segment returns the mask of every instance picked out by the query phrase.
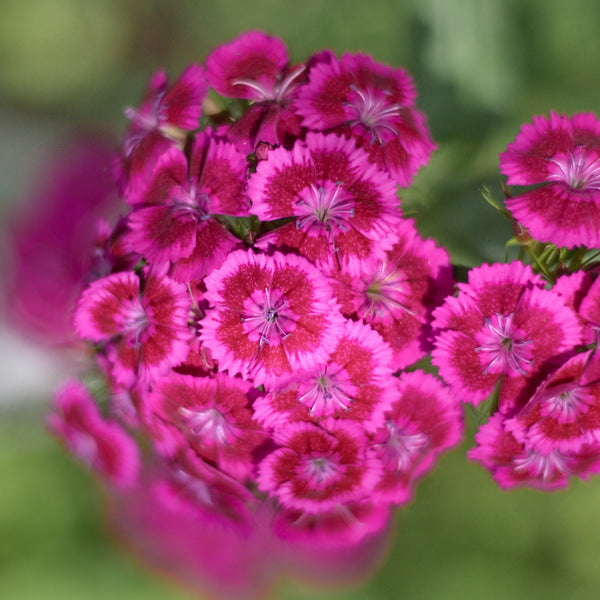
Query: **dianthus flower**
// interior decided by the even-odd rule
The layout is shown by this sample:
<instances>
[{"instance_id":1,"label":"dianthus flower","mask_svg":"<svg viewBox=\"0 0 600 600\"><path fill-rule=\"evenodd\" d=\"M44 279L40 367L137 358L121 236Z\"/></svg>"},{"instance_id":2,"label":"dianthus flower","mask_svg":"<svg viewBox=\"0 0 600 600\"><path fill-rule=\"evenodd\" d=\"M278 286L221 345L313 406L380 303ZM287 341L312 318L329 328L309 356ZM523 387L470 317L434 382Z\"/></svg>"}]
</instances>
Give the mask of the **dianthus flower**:
<instances>
[{"instance_id":1,"label":"dianthus flower","mask_svg":"<svg viewBox=\"0 0 600 600\"><path fill-rule=\"evenodd\" d=\"M286 47L279 38L270 36L258 31L249 31L231 42L218 47L208 57L206 63L206 72L209 83L222 96L233 98L247 99L253 103L243 115L225 130L227 137L233 141L240 150L248 154L253 152L259 142L276 145L281 144L288 144L300 135L300 117L290 110L302 75L305 69L305 65L288 66L289 59Z\"/></svg>"},{"instance_id":2,"label":"dianthus flower","mask_svg":"<svg viewBox=\"0 0 600 600\"><path fill-rule=\"evenodd\" d=\"M361 319L380 334L393 350L395 368L404 368L422 358L431 348L431 313L453 290L453 281L448 254L431 240L425 240L419 236L412 220L402 219L395 226L395 244L385 254L383 259L357 277L351 277L345 274L335 274L334 290L343 314L351 319Z\"/></svg>"},{"instance_id":3,"label":"dianthus flower","mask_svg":"<svg viewBox=\"0 0 600 600\"><path fill-rule=\"evenodd\" d=\"M432 353L433 363L440 368L440 374L462 401L477 405L491 394L497 384L501 384L499 409L506 414L523 403L550 370L575 349L582 339L581 327L577 315L558 294L543 288L543 282L529 267L519 262L507 264L483 265L470 271L467 284L458 284L459 292L457 297L448 297L442 305L434 311L435 347Z\"/></svg>"},{"instance_id":4,"label":"dianthus flower","mask_svg":"<svg viewBox=\"0 0 600 600\"><path fill-rule=\"evenodd\" d=\"M344 54L340 59L330 56L325 60L320 61L310 69L307 84L301 88L296 103L298 113L304 117L302 124L310 129L324 131L332 131L351 136L376 164L388 171L401 186L408 187L419 168L428 162L435 145L431 138L423 115L414 108L416 93L411 77L402 69L396 69L376 62L369 56L362 54Z\"/></svg>"},{"instance_id":5,"label":"dianthus flower","mask_svg":"<svg viewBox=\"0 0 600 600\"><path fill-rule=\"evenodd\" d=\"M240 250L229 255L222 267L208 275L205 281L207 289L205 296L211 305L202 324L201 339L217 361L221 370L228 370L231 375L241 374L244 379L252 378L255 384L269 383L290 375L296 369L324 363L333 349L343 321L324 276L303 257L275 253L271 256Z\"/></svg>"},{"instance_id":6,"label":"dianthus flower","mask_svg":"<svg viewBox=\"0 0 600 600\"><path fill-rule=\"evenodd\" d=\"M185 132L196 129L202 112L202 103L208 91L208 84L205 77L204 70L201 66L192 63L169 88L165 71L157 71L150 80L147 90L138 108L128 107L125 111L125 115L132 121L123 143L123 151L125 159L131 159L132 155L146 138L154 133L174 141L180 142L185 139Z\"/></svg>"},{"instance_id":7,"label":"dianthus flower","mask_svg":"<svg viewBox=\"0 0 600 600\"><path fill-rule=\"evenodd\" d=\"M174 265L171 275L181 282L201 277L222 263L227 253L234 249L239 240L211 216L215 214L234 216L248 216L248 201L246 195L246 175L247 167L245 157L238 153L231 143L219 139L209 133L203 132L196 137L190 152L189 166L185 154L177 148L171 148L161 155L148 178L133 188L126 200L135 207L128 220L130 231L126 238L131 248L153 262L158 263L169 261Z\"/></svg>"},{"instance_id":8,"label":"dianthus flower","mask_svg":"<svg viewBox=\"0 0 600 600\"><path fill-rule=\"evenodd\" d=\"M156 447L166 456L174 456L180 449L190 447L201 458L242 481L252 474L254 452L268 437L255 420L251 406L258 393L249 383L219 372L212 377L199 377L172 372L156 383L144 402L142 412L148 415L148 424L153 430Z\"/></svg>"},{"instance_id":9,"label":"dianthus flower","mask_svg":"<svg viewBox=\"0 0 600 600\"><path fill-rule=\"evenodd\" d=\"M290 152L282 147L269 152L268 159L259 163L256 173L250 178L249 193L252 204L251 212L262 220L269 221L293 216L292 221L263 236L256 243L261 248L266 249L271 246L295 250L323 269L330 270L340 268L356 276L384 255L394 242L393 227L400 218L399 204L394 183L387 174L369 163L367 154L357 147L353 141L333 134L327 135L309 133L304 141L298 141Z\"/></svg>"},{"instance_id":10,"label":"dianthus flower","mask_svg":"<svg viewBox=\"0 0 600 600\"><path fill-rule=\"evenodd\" d=\"M500 170L507 178L508 185L537 187L506 199L506 205L516 220L529 230L530 235L539 240L570 248L582 245L595 248L600 247L600 121L593 113L576 113L572 118L552 112L549 118L543 116L533 117L533 124L525 124L516 138L500 156Z\"/></svg>"},{"instance_id":11,"label":"dianthus flower","mask_svg":"<svg viewBox=\"0 0 600 600\"><path fill-rule=\"evenodd\" d=\"M379 477L380 467L368 445L362 429L357 424L328 419L319 426L309 423L292 423L278 430L273 437L279 447L260 462L257 480L260 489L276 496L284 507L301 510L309 514L319 513L345 503L367 499Z\"/></svg>"},{"instance_id":12,"label":"dianthus flower","mask_svg":"<svg viewBox=\"0 0 600 600\"><path fill-rule=\"evenodd\" d=\"M131 386L137 379L148 380L167 372L169 368L182 362L188 352L189 331L187 325L189 298L186 288L166 276L156 273L150 273L140 278L135 272L128 271L113 274L93 282L84 291L80 297L75 315L75 325L80 337L102 344L111 368L111 372L118 382Z\"/></svg>"},{"instance_id":13,"label":"dianthus flower","mask_svg":"<svg viewBox=\"0 0 600 600\"><path fill-rule=\"evenodd\" d=\"M121 488L131 487L136 484L140 468L140 454L136 443L116 421L107 421L102 417L92 395L84 385L77 381L70 381L65 383L57 393L54 410L48 419L48 427L63 443L72 454L112 485Z\"/></svg>"},{"instance_id":14,"label":"dianthus flower","mask_svg":"<svg viewBox=\"0 0 600 600\"><path fill-rule=\"evenodd\" d=\"M368 432L383 424L384 412L390 408L393 391L389 385L393 373L391 348L374 330L360 322L346 321L328 360L310 370L305 368L293 374L290 383L276 387L266 396L255 401L254 406L256 418L268 427L277 427L289 422L310 420L317 422L331 416L361 423Z\"/></svg>"},{"instance_id":15,"label":"dianthus flower","mask_svg":"<svg viewBox=\"0 0 600 600\"><path fill-rule=\"evenodd\" d=\"M394 401L385 414L385 423L373 434L371 443L376 455L382 466L382 475L373 492L373 498L401 504L411 500L416 482L432 469L439 454L457 444L462 439L463 425L462 412L458 403L445 385L432 375L418 370L401 374L394 389Z\"/></svg>"}]
</instances>

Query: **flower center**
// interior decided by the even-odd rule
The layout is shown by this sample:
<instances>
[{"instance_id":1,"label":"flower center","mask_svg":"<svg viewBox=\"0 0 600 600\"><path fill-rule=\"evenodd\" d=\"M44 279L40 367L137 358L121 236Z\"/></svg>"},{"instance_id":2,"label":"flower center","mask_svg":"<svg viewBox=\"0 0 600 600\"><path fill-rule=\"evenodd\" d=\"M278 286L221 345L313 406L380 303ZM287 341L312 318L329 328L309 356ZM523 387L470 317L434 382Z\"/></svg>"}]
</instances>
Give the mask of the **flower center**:
<instances>
[{"instance_id":1,"label":"flower center","mask_svg":"<svg viewBox=\"0 0 600 600\"><path fill-rule=\"evenodd\" d=\"M179 193L176 195L172 204L172 213L175 218L189 218L202 221L207 220L210 216L210 198L206 192L199 191L192 185L189 190L183 188L179 188Z\"/></svg>"},{"instance_id":2,"label":"flower center","mask_svg":"<svg viewBox=\"0 0 600 600\"><path fill-rule=\"evenodd\" d=\"M352 84L351 91L345 105L350 118L348 123L352 127L360 125L370 131L372 144L376 139L381 145L385 141L383 136L385 132L394 136L399 136L394 124L401 113L401 107L391 102L387 91L368 89L362 90Z\"/></svg>"},{"instance_id":3,"label":"flower center","mask_svg":"<svg viewBox=\"0 0 600 600\"><path fill-rule=\"evenodd\" d=\"M334 457L330 455L326 456L307 457L303 462L300 468L300 474L309 480L312 485L313 489L319 489L327 486L332 480L337 478L342 473L342 467Z\"/></svg>"},{"instance_id":4,"label":"flower center","mask_svg":"<svg viewBox=\"0 0 600 600\"><path fill-rule=\"evenodd\" d=\"M122 315L121 329L128 342L132 347L137 348L144 342L148 335L151 323L148 313L149 309L145 309L139 299L134 299L123 308Z\"/></svg>"},{"instance_id":5,"label":"flower center","mask_svg":"<svg viewBox=\"0 0 600 600\"><path fill-rule=\"evenodd\" d=\"M582 147L578 147L573 151L563 155L559 158L548 159L552 164L550 168L551 172L548 178L551 181L556 181L564 183L574 190L590 190L588 189L600 190L600 157L594 152L589 151Z\"/></svg>"},{"instance_id":6,"label":"flower center","mask_svg":"<svg viewBox=\"0 0 600 600\"><path fill-rule=\"evenodd\" d=\"M214 446L222 446L230 444L238 437L238 432L236 428L232 426L223 414L215 408L210 408L202 410L192 410L181 406L178 410L189 432L194 436L200 437L204 443Z\"/></svg>"},{"instance_id":7,"label":"flower center","mask_svg":"<svg viewBox=\"0 0 600 600\"><path fill-rule=\"evenodd\" d=\"M483 330L475 338L482 344L474 349L481 354L484 375L491 371L495 373L513 372L520 375L526 375L526 370L532 362L530 345L533 340L523 340L513 324L514 313L505 316L497 313L490 318L485 318Z\"/></svg>"},{"instance_id":8,"label":"flower center","mask_svg":"<svg viewBox=\"0 0 600 600\"><path fill-rule=\"evenodd\" d=\"M553 416L563 421L569 422L575 420L578 415L585 411L589 402L583 389L579 387L578 387L558 393L544 400L543 405L543 411L546 416Z\"/></svg>"},{"instance_id":9,"label":"flower center","mask_svg":"<svg viewBox=\"0 0 600 600\"><path fill-rule=\"evenodd\" d=\"M557 473L562 474L567 473L568 469L565 460L565 456L557 450L552 450L549 454L545 455L535 451L529 451L526 456L522 456L514 457L512 461L514 466L515 471L527 472L534 478L540 478L545 482L551 480Z\"/></svg>"},{"instance_id":10,"label":"flower center","mask_svg":"<svg viewBox=\"0 0 600 600\"><path fill-rule=\"evenodd\" d=\"M245 86L251 88L256 94L255 101L270 101L283 104L289 99L293 91L297 86L296 79L302 74L305 69L305 65L299 65L294 69L285 77L281 80L275 81L272 86L268 87L255 80L245 78L241 78L233 81L232 84Z\"/></svg>"},{"instance_id":11,"label":"flower center","mask_svg":"<svg viewBox=\"0 0 600 600\"><path fill-rule=\"evenodd\" d=\"M343 231L347 231L350 227L350 221L354 216L354 200L344 191L343 182L327 182L323 185L318 187L313 184L302 192L301 197L295 201L297 218L295 227L309 231L314 228L318 234L324 233L328 236L334 251L337 250L334 239L334 234Z\"/></svg>"},{"instance_id":12,"label":"flower center","mask_svg":"<svg viewBox=\"0 0 600 600\"><path fill-rule=\"evenodd\" d=\"M351 407L356 390L345 370L329 364L317 377L308 383L301 384L298 390L302 393L297 400L308 407L310 416L319 418L346 411Z\"/></svg>"},{"instance_id":13,"label":"flower center","mask_svg":"<svg viewBox=\"0 0 600 600\"><path fill-rule=\"evenodd\" d=\"M415 313L408 308L405 303L406 297L406 276L401 270L396 269L385 259L364 291L363 302L358 311L359 315L369 322L380 320L394 319L400 310L417 317Z\"/></svg>"},{"instance_id":14,"label":"flower center","mask_svg":"<svg viewBox=\"0 0 600 600\"><path fill-rule=\"evenodd\" d=\"M182 469L177 469L175 472L173 477L175 481L180 487L183 493L190 499L198 504L205 506L212 506L214 503L212 496L211 490L205 482L198 478L190 475Z\"/></svg>"},{"instance_id":15,"label":"flower center","mask_svg":"<svg viewBox=\"0 0 600 600\"><path fill-rule=\"evenodd\" d=\"M164 97L166 94L166 89L156 93L152 101L151 107L146 107L146 110L141 110L131 107L127 107L124 111L125 116L131 120L134 124L143 130L147 131L151 131L157 128L160 120L163 118L161 105Z\"/></svg>"},{"instance_id":16,"label":"flower center","mask_svg":"<svg viewBox=\"0 0 600 600\"><path fill-rule=\"evenodd\" d=\"M257 290L245 302L244 313L241 317L246 332L251 338L258 338L259 350L266 344L276 344L287 338L295 325L293 313L290 309L287 301L280 290L272 290L267 287L263 290Z\"/></svg>"},{"instance_id":17,"label":"flower center","mask_svg":"<svg viewBox=\"0 0 600 600\"><path fill-rule=\"evenodd\" d=\"M429 444L429 437L424 433L420 432L414 433L410 433L400 430L396 424L387 420L386 425L388 437L386 441L376 445L379 457L382 461L384 469L389 472L398 472L407 471L414 461L415 456L424 450Z\"/></svg>"}]
</instances>

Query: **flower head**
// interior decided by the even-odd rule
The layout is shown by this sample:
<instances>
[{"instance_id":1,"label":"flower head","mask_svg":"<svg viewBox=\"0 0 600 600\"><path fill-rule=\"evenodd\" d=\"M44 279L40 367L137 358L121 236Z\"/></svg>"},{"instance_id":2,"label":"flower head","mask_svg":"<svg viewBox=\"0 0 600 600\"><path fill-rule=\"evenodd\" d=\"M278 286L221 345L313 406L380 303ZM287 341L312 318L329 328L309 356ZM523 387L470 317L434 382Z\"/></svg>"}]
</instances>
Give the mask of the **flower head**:
<instances>
[{"instance_id":1,"label":"flower head","mask_svg":"<svg viewBox=\"0 0 600 600\"><path fill-rule=\"evenodd\" d=\"M538 240L572 248L580 245L600 247L600 121L593 113L577 113L572 118L552 112L549 118L544 116L534 117L532 124L525 124L516 138L500 156L500 171L508 177L508 185L529 186L537 186L507 199L506 205L516 219Z\"/></svg>"},{"instance_id":2,"label":"flower head","mask_svg":"<svg viewBox=\"0 0 600 600\"><path fill-rule=\"evenodd\" d=\"M130 487L137 483L140 467L140 457L137 444L117 422L105 420L101 415L92 395L83 384L77 381L67 381L56 395L55 411L48 417L48 425L51 431L59 437L69 451L90 468L94 470L111 484L119 488Z\"/></svg>"},{"instance_id":3,"label":"flower head","mask_svg":"<svg viewBox=\"0 0 600 600\"><path fill-rule=\"evenodd\" d=\"M249 193L252 204L251 212L264 221L292 217L293 221L260 238L258 246L265 249L271 246L295 250L319 267L329 270L340 268L356 275L373 262L382 258L393 242L393 226L400 218L399 204L394 183L387 175L369 164L367 155L351 141L335 135L309 134L304 142L297 142L291 151L279 148L270 152L267 160L259 163L256 173L250 178Z\"/></svg>"},{"instance_id":4,"label":"flower head","mask_svg":"<svg viewBox=\"0 0 600 600\"><path fill-rule=\"evenodd\" d=\"M75 326L81 337L104 345L104 351L112 368L112 374L120 382L126 385L132 385L138 377L142 380L148 380L158 376L167 369L181 362L187 355L189 334L187 319L189 300L186 289L182 285L159 273L150 273L141 280L132 270L113 274L93 282L81 295L75 315Z\"/></svg>"},{"instance_id":5,"label":"flower head","mask_svg":"<svg viewBox=\"0 0 600 600\"><path fill-rule=\"evenodd\" d=\"M369 56L361 54L345 54L339 60L334 57L316 64L309 72L309 81L300 91L297 102L298 112L304 117L303 125L312 129L329 131L334 130L350 134L360 147L366 151L373 162L389 171L399 184L406 187L410 184L416 171L427 162L435 145L431 139L422 114L413 107L416 94L412 80L405 71L374 62Z\"/></svg>"},{"instance_id":6,"label":"flower head","mask_svg":"<svg viewBox=\"0 0 600 600\"><path fill-rule=\"evenodd\" d=\"M432 361L440 368L440 373L461 400L477 405L488 396L501 379L500 410L507 412L513 410L517 404L523 403L549 372L550 363L560 361L581 342L581 329L577 316L559 295L542 288L541 279L533 274L530 268L516 261L510 264L483 265L470 271L468 284L459 284L459 296L447 298L444 304L434 311L433 327L437 329Z\"/></svg>"},{"instance_id":7,"label":"flower head","mask_svg":"<svg viewBox=\"0 0 600 600\"><path fill-rule=\"evenodd\" d=\"M202 324L201 339L217 361L221 370L228 370L231 375L241 374L244 379L252 378L255 384L269 383L291 374L296 369L324 363L332 350L343 320L334 302L326 278L303 257L278 253L269 256L241 250L229 255L222 267L208 275L205 281L207 289L205 296L211 305Z\"/></svg>"}]
</instances>

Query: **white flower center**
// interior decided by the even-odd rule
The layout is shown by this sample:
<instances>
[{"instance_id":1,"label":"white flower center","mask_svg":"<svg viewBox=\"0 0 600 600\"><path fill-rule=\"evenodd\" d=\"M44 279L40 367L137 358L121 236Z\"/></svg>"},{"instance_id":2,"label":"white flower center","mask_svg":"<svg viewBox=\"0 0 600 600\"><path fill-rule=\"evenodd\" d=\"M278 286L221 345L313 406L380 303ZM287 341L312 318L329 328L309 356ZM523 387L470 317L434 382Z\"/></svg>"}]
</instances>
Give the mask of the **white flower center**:
<instances>
[{"instance_id":1,"label":"white flower center","mask_svg":"<svg viewBox=\"0 0 600 600\"><path fill-rule=\"evenodd\" d=\"M562 182L574 190L600 190L600 157L594 152L589 151L582 147L579 147L560 158L556 158L549 159L551 166L551 172L547 180Z\"/></svg>"},{"instance_id":2,"label":"white flower center","mask_svg":"<svg viewBox=\"0 0 600 600\"><path fill-rule=\"evenodd\" d=\"M523 340L513 324L514 314L502 315L496 313L490 318L486 318L484 328L478 335L477 340L482 344L474 349L482 355L483 373L512 371L517 374L524 375L532 362L530 346L533 340Z\"/></svg>"}]
</instances>

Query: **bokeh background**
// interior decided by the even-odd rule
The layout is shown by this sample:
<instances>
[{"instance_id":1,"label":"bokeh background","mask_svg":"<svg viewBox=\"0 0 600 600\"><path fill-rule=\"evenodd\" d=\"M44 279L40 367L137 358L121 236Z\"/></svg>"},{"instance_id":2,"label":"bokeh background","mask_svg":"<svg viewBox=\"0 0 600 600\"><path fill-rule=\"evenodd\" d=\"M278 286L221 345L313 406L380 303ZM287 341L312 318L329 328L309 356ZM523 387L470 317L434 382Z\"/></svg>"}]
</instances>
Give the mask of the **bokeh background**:
<instances>
[{"instance_id":1,"label":"bokeh background","mask_svg":"<svg viewBox=\"0 0 600 600\"><path fill-rule=\"evenodd\" d=\"M284 38L295 61L321 48L371 53L377 60L408 69L418 85L420 108L425 111L439 149L403 197L407 211L414 215L422 233L447 246L456 264L468 266L502 259L511 228L480 196L484 184L500 195L498 156L532 114L597 110L600 99L600 2L579 0L248 0L0 0L0 218L5 224L14 210L32 194L46 163L80 130L100 132L116 142L125 126L123 107L137 102L152 71L162 66L175 78L188 63L203 60L211 48L253 27ZM472 444L473 418L466 443L446 457L418 489L415 501L397 514L396 531L388 558L369 579L342 589L325 589L284 577L274 583L270 596L281 600L356 599L450 600L463 598L573 600L600 597L600 479L573 483L570 489L548 495L529 490L501 493L480 467L465 460L465 451ZM42 429L52 387L69 369L68 359L26 340L8 319L0 319L0 512L0 598L8 600L76 599L181 600L199 597L148 571L110 539L102 520L102 501L90 475L72 461Z\"/></svg>"}]
</instances>

